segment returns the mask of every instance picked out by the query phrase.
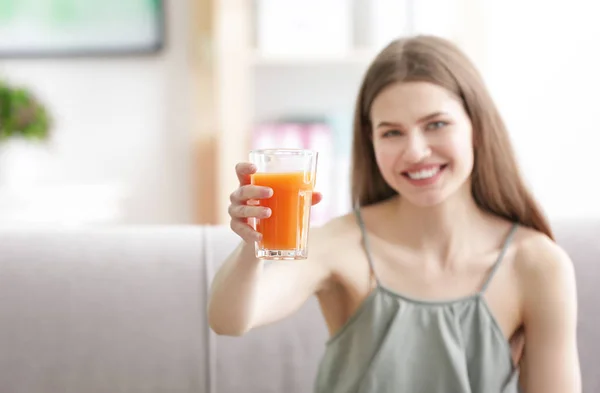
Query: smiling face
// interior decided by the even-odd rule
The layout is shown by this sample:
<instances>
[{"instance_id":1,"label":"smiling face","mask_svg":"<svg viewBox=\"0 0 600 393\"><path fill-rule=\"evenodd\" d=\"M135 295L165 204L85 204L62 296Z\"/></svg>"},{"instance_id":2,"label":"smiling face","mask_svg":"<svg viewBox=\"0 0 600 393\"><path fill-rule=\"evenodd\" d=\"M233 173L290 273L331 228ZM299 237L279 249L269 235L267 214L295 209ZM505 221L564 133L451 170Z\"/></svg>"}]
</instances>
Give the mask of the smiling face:
<instances>
[{"instance_id":1,"label":"smiling face","mask_svg":"<svg viewBox=\"0 0 600 393\"><path fill-rule=\"evenodd\" d=\"M371 107L370 115L373 132L373 144L376 161L383 178L395 191L412 204L424 207L439 204L454 194L464 191L467 196L470 191L470 177L474 162L471 122L460 101L452 94L440 86L426 82L404 82L391 85L383 90L375 99Z\"/></svg>"}]
</instances>

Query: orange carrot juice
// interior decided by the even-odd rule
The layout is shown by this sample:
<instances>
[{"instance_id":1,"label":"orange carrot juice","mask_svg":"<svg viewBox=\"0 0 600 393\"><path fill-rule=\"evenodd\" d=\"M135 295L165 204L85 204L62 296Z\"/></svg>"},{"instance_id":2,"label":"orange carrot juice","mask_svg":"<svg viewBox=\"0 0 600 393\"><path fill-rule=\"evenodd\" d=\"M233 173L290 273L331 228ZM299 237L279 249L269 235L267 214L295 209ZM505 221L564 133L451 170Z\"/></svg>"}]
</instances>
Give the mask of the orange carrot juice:
<instances>
[{"instance_id":1,"label":"orange carrot juice","mask_svg":"<svg viewBox=\"0 0 600 393\"><path fill-rule=\"evenodd\" d=\"M269 218L256 220L256 230L262 234L262 239L258 244L259 249L269 250L306 250L310 212L312 201L312 192L314 184L314 177L304 172L293 172L271 173L256 173L252 175L252 184L269 187L274 191L272 197L258 201L261 206L269 207L273 213ZM273 256L279 255L275 252ZM305 255L305 251L300 252Z\"/></svg>"}]
</instances>

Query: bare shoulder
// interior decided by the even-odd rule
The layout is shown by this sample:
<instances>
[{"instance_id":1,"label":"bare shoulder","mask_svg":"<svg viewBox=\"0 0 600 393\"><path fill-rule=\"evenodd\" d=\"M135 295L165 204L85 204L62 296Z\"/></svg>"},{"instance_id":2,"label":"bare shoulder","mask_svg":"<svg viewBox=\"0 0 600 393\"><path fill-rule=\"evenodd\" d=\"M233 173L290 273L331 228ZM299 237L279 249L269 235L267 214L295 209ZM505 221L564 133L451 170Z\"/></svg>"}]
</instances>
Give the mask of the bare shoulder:
<instances>
[{"instance_id":1,"label":"bare shoulder","mask_svg":"<svg viewBox=\"0 0 600 393\"><path fill-rule=\"evenodd\" d=\"M570 277L574 274L573 264L570 258L563 248L554 241L544 234L528 228L522 228L517 247L515 258L515 266L518 270L521 277L526 280L531 279L545 279L556 280L562 277Z\"/></svg>"},{"instance_id":2,"label":"bare shoulder","mask_svg":"<svg viewBox=\"0 0 600 393\"><path fill-rule=\"evenodd\" d=\"M357 216L355 212L351 212L335 218L331 220L323 226L311 229L311 241L316 247L325 251L330 250L332 246L341 246L345 247L352 246L360 246L361 232L358 222ZM381 221L381 217L385 215L385 208L389 203L386 201L360 208L360 214L362 218L368 225L373 222Z\"/></svg>"},{"instance_id":3,"label":"bare shoulder","mask_svg":"<svg viewBox=\"0 0 600 393\"><path fill-rule=\"evenodd\" d=\"M334 284L327 287L337 289L343 288L351 292L357 287L369 287L370 269L362 242L362 233L356 212L353 211L333 219L323 226L311 229L309 244L309 257L328 269L329 279L328 284ZM360 208L360 216L370 231L381 229L376 223L385 221L386 207L389 203L385 201Z\"/></svg>"},{"instance_id":4,"label":"bare shoulder","mask_svg":"<svg viewBox=\"0 0 600 393\"><path fill-rule=\"evenodd\" d=\"M356 236L358 228L356 224L356 217L354 213L349 213L335 218L334 218L322 226L311 228L309 242L310 242L310 246L322 252L327 251L331 246L343 244L350 239L348 238Z\"/></svg>"},{"instance_id":5,"label":"bare shoulder","mask_svg":"<svg viewBox=\"0 0 600 393\"><path fill-rule=\"evenodd\" d=\"M347 259L349 252L357 246L360 238L360 231L356 223L354 212L332 219L325 224L321 226L312 227L309 234L309 255L308 259L311 265L318 265L320 269L326 269L326 273L330 278L334 278L339 270L340 264Z\"/></svg>"},{"instance_id":6,"label":"bare shoulder","mask_svg":"<svg viewBox=\"0 0 600 393\"><path fill-rule=\"evenodd\" d=\"M556 305L555 301L563 304L574 303L576 299L575 276L573 262L563 248L546 235L528 228L522 228L518 239L515 257L515 267L524 298L525 312L527 312L528 305L532 307L539 307L549 303Z\"/></svg>"}]
</instances>

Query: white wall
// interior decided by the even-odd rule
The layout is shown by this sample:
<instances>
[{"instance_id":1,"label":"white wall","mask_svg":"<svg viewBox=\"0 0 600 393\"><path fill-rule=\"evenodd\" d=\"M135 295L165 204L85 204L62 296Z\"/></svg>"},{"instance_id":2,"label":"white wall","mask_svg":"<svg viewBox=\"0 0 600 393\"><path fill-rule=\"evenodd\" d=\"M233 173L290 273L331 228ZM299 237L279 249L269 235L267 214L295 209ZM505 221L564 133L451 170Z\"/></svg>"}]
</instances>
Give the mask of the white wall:
<instances>
[{"instance_id":1,"label":"white wall","mask_svg":"<svg viewBox=\"0 0 600 393\"><path fill-rule=\"evenodd\" d=\"M33 89L47 105L56 123L51 148L51 156L45 178L50 185L75 185L90 184L111 187L125 187L117 191L126 193L126 197L119 206L119 217L106 218L108 222L148 224L192 222L191 162L190 93L191 87L188 68L188 36L189 0L167 1L167 46L160 55L147 57L44 60L0 60L0 76Z\"/></svg>"},{"instance_id":2,"label":"white wall","mask_svg":"<svg viewBox=\"0 0 600 393\"><path fill-rule=\"evenodd\" d=\"M600 165L597 160L600 143L600 126L597 120L600 85L600 47L598 40L600 29L597 18L600 13L600 5L586 0L575 0L554 2L507 0L501 2L486 0L487 40L486 76L511 133L524 173L535 194L550 216L558 218L600 217Z\"/></svg>"}]
</instances>

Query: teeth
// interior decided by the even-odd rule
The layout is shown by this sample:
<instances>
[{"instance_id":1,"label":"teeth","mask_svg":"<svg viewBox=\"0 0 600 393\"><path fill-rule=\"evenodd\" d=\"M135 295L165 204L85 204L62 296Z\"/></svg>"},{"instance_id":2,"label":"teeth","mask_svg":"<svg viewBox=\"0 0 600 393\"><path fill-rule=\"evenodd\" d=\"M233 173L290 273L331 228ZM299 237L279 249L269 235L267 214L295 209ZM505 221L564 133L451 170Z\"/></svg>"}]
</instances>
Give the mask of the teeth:
<instances>
[{"instance_id":1,"label":"teeth","mask_svg":"<svg viewBox=\"0 0 600 393\"><path fill-rule=\"evenodd\" d=\"M440 167L435 167L435 168L413 172L409 172L408 175L411 179L419 180L424 179L430 178L434 176L440 171Z\"/></svg>"}]
</instances>

